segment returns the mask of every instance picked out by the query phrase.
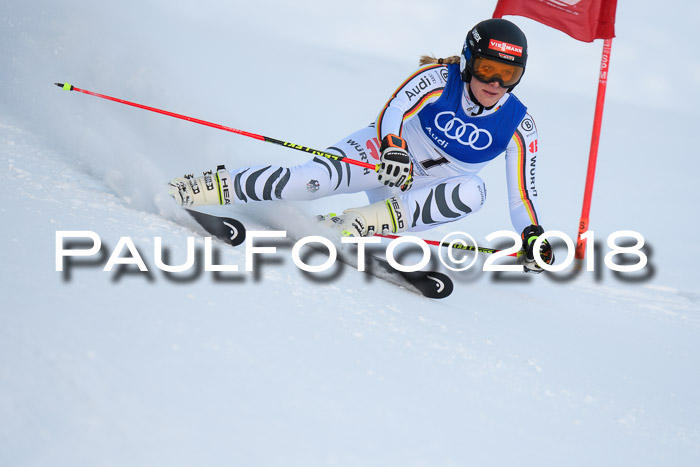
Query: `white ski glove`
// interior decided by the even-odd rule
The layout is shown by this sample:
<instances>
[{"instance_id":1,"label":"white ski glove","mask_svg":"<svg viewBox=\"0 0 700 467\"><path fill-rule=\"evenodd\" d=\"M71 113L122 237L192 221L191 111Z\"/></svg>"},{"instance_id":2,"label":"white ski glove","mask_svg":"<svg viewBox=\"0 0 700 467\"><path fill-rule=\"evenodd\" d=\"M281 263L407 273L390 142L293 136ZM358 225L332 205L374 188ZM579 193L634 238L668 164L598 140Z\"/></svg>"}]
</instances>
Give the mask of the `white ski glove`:
<instances>
[{"instance_id":1,"label":"white ski glove","mask_svg":"<svg viewBox=\"0 0 700 467\"><path fill-rule=\"evenodd\" d=\"M380 167L377 173L380 182L391 187L398 186L403 191L407 191L411 187L413 179L413 165L408 153L406 141L400 137L392 134L390 134L383 138L380 149L381 152Z\"/></svg>"}]
</instances>

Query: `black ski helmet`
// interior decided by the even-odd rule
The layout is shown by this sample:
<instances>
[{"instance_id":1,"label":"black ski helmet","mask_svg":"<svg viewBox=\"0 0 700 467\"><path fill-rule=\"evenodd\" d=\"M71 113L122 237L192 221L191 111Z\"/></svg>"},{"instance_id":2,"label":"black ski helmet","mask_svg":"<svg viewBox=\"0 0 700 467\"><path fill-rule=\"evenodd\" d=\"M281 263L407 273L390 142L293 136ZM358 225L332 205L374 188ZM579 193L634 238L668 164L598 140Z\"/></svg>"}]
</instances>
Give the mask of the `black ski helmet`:
<instances>
[{"instance_id":1,"label":"black ski helmet","mask_svg":"<svg viewBox=\"0 0 700 467\"><path fill-rule=\"evenodd\" d=\"M527 59L527 41L523 32L513 23L504 19L488 19L477 24L468 32L460 58L460 68L463 82L469 82L473 74L474 60L478 57L489 58L497 61L522 67L524 75ZM522 74L515 83L508 87L509 92L517 85L522 77Z\"/></svg>"}]
</instances>

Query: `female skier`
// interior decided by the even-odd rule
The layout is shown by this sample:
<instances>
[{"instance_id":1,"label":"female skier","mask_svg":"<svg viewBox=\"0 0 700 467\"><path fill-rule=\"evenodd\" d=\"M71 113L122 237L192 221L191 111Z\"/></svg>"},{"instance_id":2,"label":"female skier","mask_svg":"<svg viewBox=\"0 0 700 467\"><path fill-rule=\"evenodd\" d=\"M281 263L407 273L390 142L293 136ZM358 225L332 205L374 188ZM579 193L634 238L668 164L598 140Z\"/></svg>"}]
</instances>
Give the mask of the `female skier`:
<instances>
[{"instance_id":1,"label":"female skier","mask_svg":"<svg viewBox=\"0 0 700 467\"><path fill-rule=\"evenodd\" d=\"M274 166L242 167L229 172L223 165L198 177L190 175L172 180L170 191L177 203L186 207L216 204L245 203L264 200L309 200L336 194L366 192L370 205L345 210L342 215L326 218L324 222L337 228L344 235L360 236L423 230L460 219L479 210L486 200L485 183L476 175L486 164L504 152L511 220L515 230L522 233L525 271L542 272L534 260L533 241L544 232L537 213L535 178L537 134L535 125L525 106L511 92L524 75L527 58L527 38L515 24L503 19L490 19L478 23L468 33L460 56L438 59L422 56L420 68L403 82L381 110L375 123L354 133L327 149L328 153L380 163L377 171L318 157L302 165L291 167ZM551 246L544 240L539 253L547 264L555 262Z\"/></svg>"}]
</instances>

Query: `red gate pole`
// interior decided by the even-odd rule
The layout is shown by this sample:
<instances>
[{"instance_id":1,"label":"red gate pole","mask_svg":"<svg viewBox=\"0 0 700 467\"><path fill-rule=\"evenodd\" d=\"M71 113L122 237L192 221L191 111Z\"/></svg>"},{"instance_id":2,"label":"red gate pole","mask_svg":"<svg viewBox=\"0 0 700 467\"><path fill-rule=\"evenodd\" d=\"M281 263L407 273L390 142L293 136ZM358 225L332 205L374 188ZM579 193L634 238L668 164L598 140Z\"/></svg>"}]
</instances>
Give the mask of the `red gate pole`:
<instances>
[{"instance_id":1,"label":"red gate pole","mask_svg":"<svg viewBox=\"0 0 700 467\"><path fill-rule=\"evenodd\" d=\"M612 39L605 39L604 41L601 61L599 82L592 134L584 196L576 246L575 259L580 262L584 259L586 250L586 239L582 239L581 236L588 231L591 202L594 182L603 113L608 74L609 70Z\"/></svg>"}]
</instances>

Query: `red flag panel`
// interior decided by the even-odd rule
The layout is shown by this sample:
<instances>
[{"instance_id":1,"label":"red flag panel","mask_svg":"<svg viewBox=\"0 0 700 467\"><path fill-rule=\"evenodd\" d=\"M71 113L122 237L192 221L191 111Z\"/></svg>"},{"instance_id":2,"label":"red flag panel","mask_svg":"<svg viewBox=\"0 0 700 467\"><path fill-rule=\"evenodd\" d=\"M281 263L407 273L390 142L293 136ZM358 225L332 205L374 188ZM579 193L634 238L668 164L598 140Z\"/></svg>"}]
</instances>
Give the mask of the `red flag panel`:
<instances>
[{"instance_id":1,"label":"red flag panel","mask_svg":"<svg viewBox=\"0 0 700 467\"><path fill-rule=\"evenodd\" d=\"M505 15L513 15L527 17L564 32L579 41L590 42L598 38L607 39L615 37L614 26L617 0L498 0L493 16L495 18L500 18Z\"/></svg>"}]
</instances>

